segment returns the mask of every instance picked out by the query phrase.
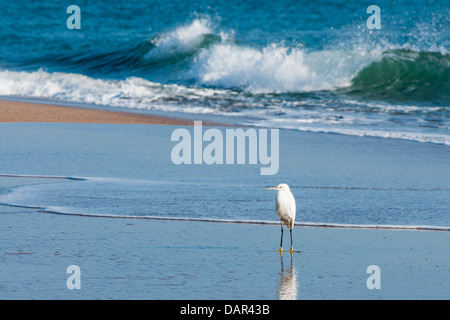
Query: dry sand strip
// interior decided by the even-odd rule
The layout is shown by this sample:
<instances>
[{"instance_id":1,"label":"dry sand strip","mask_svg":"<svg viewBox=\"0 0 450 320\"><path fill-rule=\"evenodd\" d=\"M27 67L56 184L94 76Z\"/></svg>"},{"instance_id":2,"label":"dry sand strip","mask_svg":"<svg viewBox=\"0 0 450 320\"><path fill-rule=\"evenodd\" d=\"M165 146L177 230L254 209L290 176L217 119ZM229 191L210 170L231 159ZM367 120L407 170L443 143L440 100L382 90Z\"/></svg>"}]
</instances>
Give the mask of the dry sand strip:
<instances>
[{"instance_id":1,"label":"dry sand strip","mask_svg":"<svg viewBox=\"0 0 450 320\"><path fill-rule=\"evenodd\" d=\"M88 123L111 124L141 124L191 126L194 124L193 120L178 119L174 118L149 115L114 111L99 110L71 107L52 105L24 102L0 101L0 123L23 122L35 122L56 123ZM203 123L203 125L220 125L212 123Z\"/></svg>"}]
</instances>

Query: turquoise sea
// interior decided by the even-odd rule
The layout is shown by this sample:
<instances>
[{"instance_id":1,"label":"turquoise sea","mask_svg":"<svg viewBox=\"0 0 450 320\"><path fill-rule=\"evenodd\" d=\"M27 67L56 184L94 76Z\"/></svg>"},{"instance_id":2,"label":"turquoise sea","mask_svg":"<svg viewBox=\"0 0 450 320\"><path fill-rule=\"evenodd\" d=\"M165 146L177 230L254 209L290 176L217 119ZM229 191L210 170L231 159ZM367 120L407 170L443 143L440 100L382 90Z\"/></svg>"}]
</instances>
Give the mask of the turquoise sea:
<instances>
[{"instance_id":1,"label":"turquoise sea","mask_svg":"<svg viewBox=\"0 0 450 320\"><path fill-rule=\"evenodd\" d=\"M279 169L275 175L261 175L262 164L176 164L170 156L176 143L170 139L175 129L184 129L195 135L195 128L188 126L64 123L0 123L0 299L439 299L448 299L449 278L450 180L450 1L307 1L301 0L257 1L186 0L166 1L130 0L24 1L0 1L0 99L152 114L221 123L254 130L279 129ZM293 231L294 254L279 254L280 228L275 206L276 193L263 190L287 182L297 202L296 226ZM81 271L81 290L70 290L68 266L78 266ZM372 290L369 285L373 265L381 269L381 289ZM71 4L80 8L80 29L68 29L76 12L66 10ZM370 29L367 20L380 22L380 29ZM226 137L227 126L211 128ZM284 249L288 248L289 232L284 231ZM381 13L367 11L369 5L377 5ZM181 313L175 305L168 312Z\"/></svg>"},{"instance_id":2,"label":"turquoise sea","mask_svg":"<svg viewBox=\"0 0 450 320\"><path fill-rule=\"evenodd\" d=\"M34 207L53 212L115 216L148 216L220 220L278 221L273 209L273 197L262 189L283 182L289 183L299 202L298 222L346 224L449 226L449 216L450 76L450 7L447 1L378 1L380 29L370 29L369 4L353 1L265 1L256 3L241 1L133 1L78 1L80 29L68 29L73 12L67 10L70 4L50 1L9 1L1 5L2 25L0 29L0 95L7 99L82 105L98 108L181 115L191 119L211 117L218 121L280 129L280 169L276 176L259 176L260 166L176 166L171 160L170 128L162 129L158 141L147 129L100 126L3 124L0 130L0 174L50 176L78 179L70 182L19 187L0 196L2 204Z\"/></svg>"},{"instance_id":3,"label":"turquoise sea","mask_svg":"<svg viewBox=\"0 0 450 320\"><path fill-rule=\"evenodd\" d=\"M2 21L0 32L0 95L12 98L91 104L154 111L217 115L238 118L240 123L298 130L391 138L450 145L450 22L450 6L448 1L378 1L380 29L369 29L368 22L373 13L366 11L371 3L356 1L215 1L78 1L80 29L67 29L73 15L65 11L73 3L49 1L11 1L2 3L0 10Z\"/></svg>"}]
</instances>

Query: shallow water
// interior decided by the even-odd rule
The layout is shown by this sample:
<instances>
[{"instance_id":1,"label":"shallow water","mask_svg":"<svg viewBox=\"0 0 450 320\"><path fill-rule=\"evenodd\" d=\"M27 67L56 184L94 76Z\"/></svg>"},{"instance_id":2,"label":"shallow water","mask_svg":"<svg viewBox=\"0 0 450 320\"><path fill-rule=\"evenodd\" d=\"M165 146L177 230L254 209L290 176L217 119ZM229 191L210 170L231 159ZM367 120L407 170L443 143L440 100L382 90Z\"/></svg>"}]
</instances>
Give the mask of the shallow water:
<instances>
[{"instance_id":1,"label":"shallow water","mask_svg":"<svg viewBox=\"0 0 450 320\"><path fill-rule=\"evenodd\" d=\"M297 201L297 222L361 225L380 225L449 227L450 189L449 150L445 146L399 141L285 131L280 131L280 169L276 176L260 176L260 165L175 165L169 156L176 143L170 141L171 134L177 127L163 126L54 124L0 124L2 154L1 167L4 173L40 175L44 184L17 187L0 195L0 203L20 206L37 207L41 210L59 213L106 216L151 217L229 221L278 222L275 210L275 194L263 189L284 182L288 183ZM64 179L46 181L45 176L59 176ZM0 177L0 181L12 178Z\"/></svg>"},{"instance_id":2,"label":"shallow water","mask_svg":"<svg viewBox=\"0 0 450 320\"><path fill-rule=\"evenodd\" d=\"M448 257L445 244L449 236L449 232L433 232L315 228L294 228L294 246L300 253L281 255L276 251L279 239L279 226L170 221L108 219L50 215L17 208L0 207L0 216L2 220L2 251L0 255L0 299L143 299L162 300L267 299L446 299L448 290ZM69 276L65 271L70 264L81 268L81 290L69 290L65 284ZM381 290L368 290L366 283L369 276L366 272L368 266L374 264L381 268Z\"/></svg>"}]
</instances>

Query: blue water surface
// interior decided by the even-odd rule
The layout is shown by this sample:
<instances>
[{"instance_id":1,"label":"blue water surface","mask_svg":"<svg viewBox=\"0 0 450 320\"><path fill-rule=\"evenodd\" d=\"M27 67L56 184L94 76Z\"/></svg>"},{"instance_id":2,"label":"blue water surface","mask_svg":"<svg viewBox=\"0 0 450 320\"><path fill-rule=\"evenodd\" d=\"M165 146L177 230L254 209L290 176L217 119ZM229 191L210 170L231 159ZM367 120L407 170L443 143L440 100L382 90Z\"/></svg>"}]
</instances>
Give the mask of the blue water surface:
<instances>
[{"instance_id":1,"label":"blue water surface","mask_svg":"<svg viewBox=\"0 0 450 320\"><path fill-rule=\"evenodd\" d=\"M66 21L72 17L66 10L70 4L51 1L12 1L1 4L2 25L0 32L0 95L14 98L79 103L154 111L239 116L241 123L293 129L411 140L428 143L450 144L449 82L450 70L449 40L450 30L450 7L447 1L379 1L381 29L368 29L367 20L372 16L367 4L356 1L272 1L252 2L230 1L79 1L81 29L68 29Z\"/></svg>"}]
</instances>

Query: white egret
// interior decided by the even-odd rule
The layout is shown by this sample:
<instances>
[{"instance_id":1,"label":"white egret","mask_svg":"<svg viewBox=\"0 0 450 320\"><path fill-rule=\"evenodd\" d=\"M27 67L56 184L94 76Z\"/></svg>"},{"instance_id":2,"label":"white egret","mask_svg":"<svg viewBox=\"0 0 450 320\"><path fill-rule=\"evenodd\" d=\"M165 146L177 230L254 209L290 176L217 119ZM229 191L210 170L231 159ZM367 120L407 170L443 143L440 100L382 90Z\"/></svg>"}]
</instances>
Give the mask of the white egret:
<instances>
[{"instance_id":1,"label":"white egret","mask_svg":"<svg viewBox=\"0 0 450 320\"><path fill-rule=\"evenodd\" d=\"M294 252L293 247L292 232L294 225L296 213L296 204L295 199L288 185L283 183L275 187L264 189L267 190L278 190L276 201L276 210L281 220L281 237L279 253L283 252L282 246L283 236L283 223L290 229L291 248L289 252L292 253Z\"/></svg>"}]
</instances>

